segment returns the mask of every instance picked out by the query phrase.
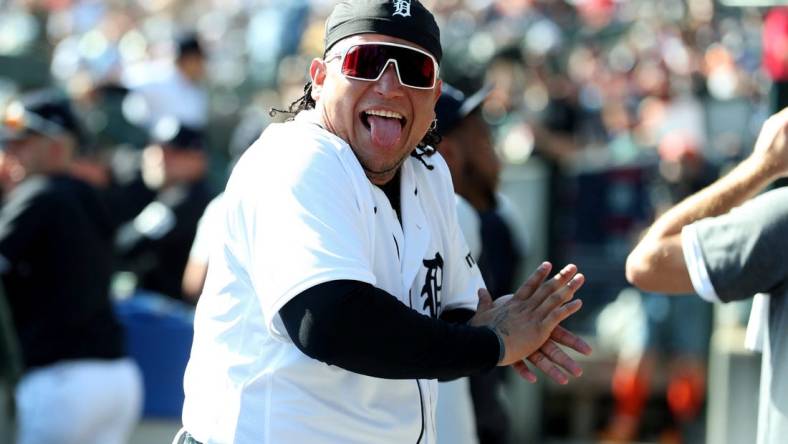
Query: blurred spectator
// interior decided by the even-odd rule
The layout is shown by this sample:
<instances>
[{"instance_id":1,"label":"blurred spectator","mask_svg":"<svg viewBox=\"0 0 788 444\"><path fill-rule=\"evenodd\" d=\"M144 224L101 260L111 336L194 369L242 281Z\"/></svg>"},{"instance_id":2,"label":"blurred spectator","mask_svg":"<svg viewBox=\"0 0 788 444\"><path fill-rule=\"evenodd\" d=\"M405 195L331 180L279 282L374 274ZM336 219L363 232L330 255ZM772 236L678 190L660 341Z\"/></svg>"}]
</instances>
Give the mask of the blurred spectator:
<instances>
[{"instance_id":1,"label":"blurred spectator","mask_svg":"<svg viewBox=\"0 0 788 444\"><path fill-rule=\"evenodd\" d=\"M0 442L11 442L13 438L11 431L14 418L13 407L13 392L22 372L22 358L19 348L17 335L12 322L12 314L4 291L0 290Z\"/></svg>"},{"instance_id":2,"label":"blurred spectator","mask_svg":"<svg viewBox=\"0 0 788 444\"><path fill-rule=\"evenodd\" d=\"M447 161L456 193L468 202L477 211L481 248L478 264L488 289L494 298L512 293L515 289L515 274L524 255L523 243L517 239L512 228L511 212L504 211L502 196L497 193L501 164L494 149L491 130L481 115L481 104L490 93L490 88L484 88L467 98L458 90L444 83L442 94L436 106L437 129L443 138L437 148ZM509 438L509 419L499 395L499 386L503 372L490 372L486 374L469 377L474 409L479 443L506 443Z\"/></svg>"},{"instance_id":3,"label":"blurred spectator","mask_svg":"<svg viewBox=\"0 0 788 444\"><path fill-rule=\"evenodd\" d=\"M474 108L478 108L481 100L467 101L468 107L463 107L465 98L463 94L446 83L442 87L441 97L436 105L437 128L443 139L437 148L449 167L456 195L456 204L459 224L470 250L469 260L478 261L481 251L481 228L479 215L466 199L459 194L462 187L464 169L466 160L464 151L453 145L445 138L447 132L456 126ZM470 376L452 381L447 381L439 383L439 391L437 412L438 430L438 439L440 443L474 444L480 442L476 411L471 392ZM508 425L506 415L497 418L505 431ZM493 398L494 406L500 413L501 409L497 398ZM489 387L495 391L495 386Z\"/></svg>"},{"instance_id":4,"label":"blurred spectator","mask_svg":"<svg viewBox=\"0 0 788 444\"><path fill-rule=\"evenodd\" d=\"M460 91L447 85L436 107L438 130L443 138L438 148L449 164L456 192L470 203L478 212L481 223L481 238L482 246L479 264L487 286L494 298L514 292L515 275L519 263L524 256L524 242L516 237L510 226L518 221L511 220L514 214L509 207L510 203L497 192L502 164L495 150L492 132L481 113L482 102L491 92L490 88L484 88L466 99Z\"/></svg>"},{"instance_id":5,"label":"blurred spectator","mask_svg":"<svg viewBox=\"0 0 788 444\"><path fill-rule=\"evenodd\" d=\"M246 36L249 54L250 76L259 84L266 87L274 87L279 83L289 81L280 74L279 62L284 58L297 52L307 20L309 9L309 2L305 0L277 0L269 2L269 7L258 8L251 16Z\"/></svg>"},{"instance_id":6,"label":"blurred spectator","mask_svg":"<svg viewBox=\"0 0 788 444\"><path fill-rule=\"evenodd\" d=\"M116 83L105 83L97 85L85 97L85 102L82 107L86 115L86 122L92 132L96 137L96 146L100 152L105 152L119 146L128 146L138 149L144 148L148 139L148 134L145 128L130 121L124 108L128 108L135 98L132 92L126 87Z\"/></svg>"},{"instance_id":7,"label":"blurred spectator","mask_svg":"<svg viewBox=\"0 0 788 444\"><path fill-rule=\"evenodd\" d=\"M186 126L200 128L206 125L208 118L208 97L206 89L202 83L206 73L206 57L201 43L196 34L186 34L178 39L176 56L173 65L159 65L155 63L147 63L130 70L126 77L126 84L131 91L140 95L144 99L146 112L143 122L150 127L164 118L173 117Z\"/></svg>"},{"instance_id":8,"label":"blurred spectator","mask_svg":"<svg viewBox=\"0 0 788 444\"><path fill-rule=\"evenodd\" d=\"M198 222L196 233L189 252L188 260L185 266L182 281L182 291L185 298L191 302L196 303L202 291L207 273L208 263L212 248L221 242L221 218L224 214L222 200L223 193L220 193L208 204Z\"/></svg>"},{"instance_id":9,"label":"blurred spectator","mask_svg":"<svg viewBox=\"0 0 788 444\"><path fill-rule=\"evenodd\" d=\"M788 106L788 6L772 8L767 14L764 20L763 43L763 66L774 82L774 104L773 109L776 111ZM785 179L780 183L785 184Z\"/></svg>"},{"instance_id":10,"label":"blurred spectator","mask_svg":"<svg viewBox=\"0 0 788 444\"><path fill-rule=\"evenodd\" d=\"M663 137L657 148L659 159L659 177L652 186L656 188L663 188L661 192L656 192L654 205L657 209L657 213L661 213L666 209L712 183L718 176L717 168L708 161L695 139L682 132L671 132Z\"/></svg>"},{"instance_id":11,"label":"blurred spectator","mask_svg":"<svg viewBox=\"0 0 788 444\"><path fill-rule=\"evenodd\" d=\"M9 162L13 172L5 183L9 191L0 214L0 267L23 354L24 373L16 389L18 416L18 440L20 444L49 442L70 443L121 443L127 440L140 414L142 383L137 366L125 356L122 331L113 313L109 297L113 227L111 219L98 194L90 185L69 176L70 163L81 142L79 124L67 100L51 90L26 95L19 101L11 103L5 110L2 140L5 147L4 166Z\"/></svg>"},{"instance_id":12,"label":"blurred spectator","mask_svg":"<svg viewBox=\"0 0 788 444\"><path fill-rule=\"evenodd\" d=\"M199 219L212 197L210 190L205 180L207 163L203 130L186 127L173 119L164 118L155 125L152 131L152 142L143 154L143 173L148 183L160 182L161 186L155 199L119 231L117 245L121 261L121 269L133 272L136 276L138 289L157 293L178 299L190 300L182 291L182 278Z\"/></svg>"},{"instance_id":13,"label":"blurred spectator","mask_svg":"<svg viewBox=\"0 0 788 444\"><path fill-rule=\"evenodd\" d=\"M788 7L777 7L769 11L764 20L763 45L764 43L763 62L764 68L775 81L784 82L788 81Z\"/></svg>"},{"instance_id":14,"label":"blurred spectator","mask_svg":"<svg viewBox=\"0 0 788 444\"><path fill-rule=\"evenodd\" d=\"M196 233L189 252L189 257L183 275L182 287L184 296L191 301L196 302L199 297L204 285L210 254L214 246L221 243L221 218L224 214L222 203L223 193L219 193L208 205L199 220ZM267 120L256 108L252 107L236 128L232 136L229 150L232 156L230 167L234 166L249 146L259 137L266 125Z\"/></svg>"},{"instance_id":15,"label":"blurred spectator","mask_svg":"<svg viewBox=\"0 0 788 444\"><path fill-rule=\"evenodd\" d=\"M615 404L613 414L603 435L605 439L623 442L640 439L646 406L652 393L661 393L654 387L660 387L665 379L665 396L671 416L660 432L663 439L693 442L702 439L701 412L705 396L706 363L711 329L711 308L701 301L690 298L663 300L659 294L639 294L626 289L614 303L608 306L598 320L600 331L625 328L603 324L613 322L636 324L625 338L619 339L617 363L611 383L611 390ZM690 195L711 184L717 177L717 169L707 161L695 138L682 131L673 131L664 135L657 149L659 157L658 176L651 184L652 205L658 215ZM623 317L616 312L632 311L634 306L643 315L641 320L634 316ZM642 343L632 346L633 337L641 338ZM685 321L688 317L694 320L690 323Z\"/></svg>"}]
</instances>

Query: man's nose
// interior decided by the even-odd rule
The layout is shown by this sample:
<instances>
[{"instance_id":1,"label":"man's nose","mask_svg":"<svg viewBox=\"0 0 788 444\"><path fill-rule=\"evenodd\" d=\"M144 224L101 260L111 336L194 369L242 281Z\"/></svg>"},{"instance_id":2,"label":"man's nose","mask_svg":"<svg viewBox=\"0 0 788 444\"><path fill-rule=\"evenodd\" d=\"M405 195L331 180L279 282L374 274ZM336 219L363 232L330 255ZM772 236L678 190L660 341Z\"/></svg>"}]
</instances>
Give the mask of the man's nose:
<instances>
[{"instance_id":1,"label":"man's nose","mask_svg":"<svg viewBox=\"0 0 788 444\"><path fill-rule=\"evenodd\" d=\"M395 65L392 61L389 61L384 69L384 72L380 79L377 81L375 86L377 91L381 94L386 95L398 95L403 93L402 89L403 87L400 83Z\"/></svg>"}]
</instances>

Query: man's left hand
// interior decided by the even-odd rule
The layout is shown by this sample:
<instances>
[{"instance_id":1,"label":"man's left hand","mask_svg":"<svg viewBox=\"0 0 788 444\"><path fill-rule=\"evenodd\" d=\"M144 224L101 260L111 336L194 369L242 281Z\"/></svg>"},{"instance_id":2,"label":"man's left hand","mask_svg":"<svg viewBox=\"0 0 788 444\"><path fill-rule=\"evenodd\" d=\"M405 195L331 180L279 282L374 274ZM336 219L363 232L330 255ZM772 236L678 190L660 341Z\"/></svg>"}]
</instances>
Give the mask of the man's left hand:
<instances>
[{"instance_id":1,"label":"man's left hand","mask_svg":"<svg viewBox=\"0 0 788 444\"><path fill-rule=\"evenodd\" d=\"M568 347L573 350L584 355L590 355L592 350L589 344L578 336L558 325L552 332L549 339L543 344L541 348L527 357L527 361L529 361L555 382L563 385L569 383L568 374L578 377L582 375L582 369L558 344ZM531 371L525 359L511 366L522 378L534 384L537 380L537 375ZM493 302L490 296L491 307L502 304L514 296L510 294L500 297ZM484 292L489 298L489 293L483 289L479 292ZM485 304L479 307L483 309Z\"/></svg>"}]
</instances>

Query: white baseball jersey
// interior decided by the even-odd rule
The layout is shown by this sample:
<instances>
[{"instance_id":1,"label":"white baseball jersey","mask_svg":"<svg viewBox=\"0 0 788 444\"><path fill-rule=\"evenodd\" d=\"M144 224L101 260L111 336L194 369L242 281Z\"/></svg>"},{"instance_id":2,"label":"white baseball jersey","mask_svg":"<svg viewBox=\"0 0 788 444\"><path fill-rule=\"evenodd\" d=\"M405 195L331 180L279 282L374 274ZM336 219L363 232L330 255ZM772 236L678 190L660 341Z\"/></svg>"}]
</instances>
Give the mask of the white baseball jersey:
<instances>
[{"instance_id":1,"label":"white baseball jersey","mask_svg":"<svg viewBox=\"0 0 788 444\"><path fill-rule=\"evenodd\" d=\"M315 124L317 115L312 111L300 113L294 122L270 125L256 143L244 154L233 172L225 193L222 242L212 251L206 285L196 311L194 344L185 377L184 427L198 440L207 443L415 443L434 444L437 383L433 380L387 380L353 373L307 357L290 340L277 311L299 293L320 283L335 280L358 280L374 285L420 313L435 316L448 309L477 307L476 291L485 285L458 226L453 190L447 165L438 154L424 159L435 168L430 170L417 158L407 158L401 169L401 225L384 192L369 181L348 143Z\"/></svg>"}]
</instances>

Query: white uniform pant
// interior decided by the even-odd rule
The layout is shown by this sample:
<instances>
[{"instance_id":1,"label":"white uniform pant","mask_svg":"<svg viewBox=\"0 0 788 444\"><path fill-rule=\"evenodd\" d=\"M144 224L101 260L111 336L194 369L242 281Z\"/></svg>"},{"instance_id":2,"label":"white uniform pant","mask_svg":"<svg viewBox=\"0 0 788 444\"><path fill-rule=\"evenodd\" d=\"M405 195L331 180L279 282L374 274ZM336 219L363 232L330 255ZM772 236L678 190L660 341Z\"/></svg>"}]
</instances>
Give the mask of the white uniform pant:
<instances>
[{"instance_id":1,"label":"white uniform pant","mask_svg":"<svg viewBox=\"0 0 788 444\"><path fill-rule=\"evenodd\" d=\"M17 444L121 444L127 442L140 417L143 393L141 373L135 363L129 358L113 360L82 360L66 361L33 370L24 375L16 389L17 419L18 423Z\"/></svg>"}]
</instances>

